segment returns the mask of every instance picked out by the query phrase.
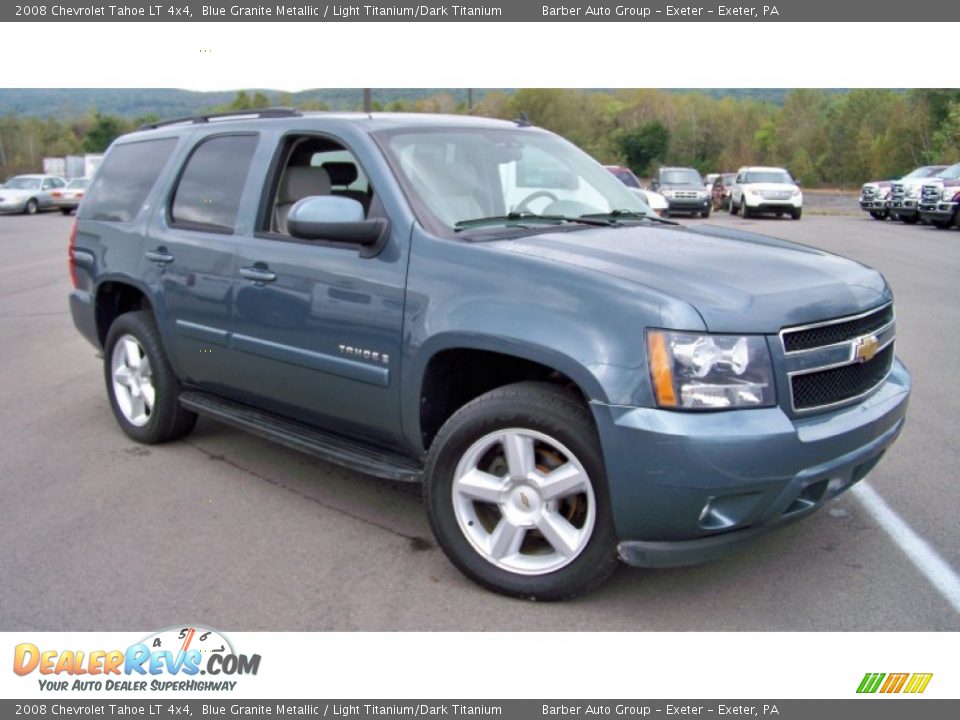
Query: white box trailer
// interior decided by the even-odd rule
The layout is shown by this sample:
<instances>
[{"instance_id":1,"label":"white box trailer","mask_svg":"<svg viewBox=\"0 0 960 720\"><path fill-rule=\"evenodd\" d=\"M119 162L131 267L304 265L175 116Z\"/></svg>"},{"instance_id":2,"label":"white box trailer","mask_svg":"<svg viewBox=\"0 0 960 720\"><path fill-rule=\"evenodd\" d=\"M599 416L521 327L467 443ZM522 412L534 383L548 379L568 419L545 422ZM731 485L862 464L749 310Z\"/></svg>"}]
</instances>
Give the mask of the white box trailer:
<instances>
[{"instance_id":1,"label":"white box trailer","mask_svg":"<svg viewBox=\"0 0 960 720\"><path fill-rule=\"evenodd\" d=\"M102 154L85 154L84 159L85 166L84 173L84 177L89 178L93 178L103 159L104 155Z\"/></svg>"},{"instance_id":2,"label":"white box trailer","mask_svg":"<svg viewBox=\"0 0 960 720\"><path fill-rule=\"evenodd\" d=\"M80 178L85 177L85 160L84 156L78 155L69 155L65 157L66 163L66 173L65 177L69 179Z\"/></svg>"},{"instance_id":3,"label":"white box trailer","mask_svg":"<svg viewBox=\"0 0 960 720\"><path fill-rule=\"evenodd\" d=\"M43 159L43 173L47 175L52 175L62 177L66 177L66 160L62 157L47 157Z\"/></svg>"}]
</instances>

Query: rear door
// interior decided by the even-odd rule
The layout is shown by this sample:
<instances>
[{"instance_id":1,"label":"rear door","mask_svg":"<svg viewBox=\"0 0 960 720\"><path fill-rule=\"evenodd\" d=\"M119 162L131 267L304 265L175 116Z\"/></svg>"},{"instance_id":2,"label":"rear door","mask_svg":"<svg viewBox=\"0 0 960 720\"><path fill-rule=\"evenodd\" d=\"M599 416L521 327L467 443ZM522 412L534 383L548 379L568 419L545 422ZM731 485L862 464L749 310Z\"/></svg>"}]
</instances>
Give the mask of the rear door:
<instances>
[{"instance_id":1,"label":"rear door","mask_svg":"<svg viewBox=\"0 0 960 720\"><path fill-rule=\"evenodd\" d=\"M224 132L200 137L196 140L172 185L153 218L144 248L144 275L159 301L158 320L168 345L168 352L180 378L190 383L225 392L231 389L232 364L229 347L229 328L236 268L236 240L238 211L247 198L250 165L259 141L258 132Z\"/></svg>"}]
</instances>

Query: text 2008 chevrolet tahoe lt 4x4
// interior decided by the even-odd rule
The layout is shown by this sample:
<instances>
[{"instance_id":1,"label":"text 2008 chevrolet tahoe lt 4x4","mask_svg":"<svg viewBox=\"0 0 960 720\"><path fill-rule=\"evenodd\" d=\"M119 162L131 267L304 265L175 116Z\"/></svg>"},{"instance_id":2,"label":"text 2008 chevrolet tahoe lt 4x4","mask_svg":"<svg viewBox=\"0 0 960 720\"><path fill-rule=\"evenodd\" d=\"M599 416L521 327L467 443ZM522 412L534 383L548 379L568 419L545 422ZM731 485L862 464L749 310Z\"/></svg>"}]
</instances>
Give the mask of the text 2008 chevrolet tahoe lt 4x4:
<instances>
[{"instance_id":1,"label":"text 2008 chevrolet tahoe lt 4x4","mask_svg":"<svg viewBox=\"0 0 960 720\"><path fill-rule=\"evenodd\" d=\"M568 142L527 123L422 115L311 114L279 109L241 118L210 116L151 125L114 142L82 206L71 237L72 311L76 327L103 352L107 392L119 426L136 441L157 443L184 436L201 413L375 476L423 481L427 513L440 547L466 575L494 591L527 598L560 599L596 586L622 561L641 567L680 565L706 560L811 511L865 476L902 430L910 386L909 374L894 355L895 322L891 291L881 274L853 261L775 239L717 228L683 228L661 220L600 165Z\"/></svg>"}]
</instances>

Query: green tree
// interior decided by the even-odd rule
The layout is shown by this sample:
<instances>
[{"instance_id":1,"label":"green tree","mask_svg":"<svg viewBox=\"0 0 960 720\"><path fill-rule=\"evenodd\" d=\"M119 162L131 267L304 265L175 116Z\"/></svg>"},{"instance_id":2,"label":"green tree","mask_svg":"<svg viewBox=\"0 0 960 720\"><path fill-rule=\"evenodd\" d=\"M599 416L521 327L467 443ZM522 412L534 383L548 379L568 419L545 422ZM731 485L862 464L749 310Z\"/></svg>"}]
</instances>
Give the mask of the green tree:
<instances>
[{"instance_id":1,"label":"green tree","mask_svg":"<svg viewBox=\"0 0 960 720\"><path fill-rule=\"evenodd\" d=\"M88 131L83 141L83 150L90 153L103 153L113 140L128 130L125 122L120 118L113 116L96 113L93 124Z\"/></svg>"},{"instance_id":2,"label":"green tree","mask_svg":"<svg viewBox=\"0 0 960 720\"><path fill-rule=\"evenodd\" d=\"M670 132L665 125L658 120L654 120L636 129L625 131L618 137L618 144L628 166L640 175L646 175L650 165L656 160L662 160L666 157L670 142Z\"/></svg>"}]
</instances>

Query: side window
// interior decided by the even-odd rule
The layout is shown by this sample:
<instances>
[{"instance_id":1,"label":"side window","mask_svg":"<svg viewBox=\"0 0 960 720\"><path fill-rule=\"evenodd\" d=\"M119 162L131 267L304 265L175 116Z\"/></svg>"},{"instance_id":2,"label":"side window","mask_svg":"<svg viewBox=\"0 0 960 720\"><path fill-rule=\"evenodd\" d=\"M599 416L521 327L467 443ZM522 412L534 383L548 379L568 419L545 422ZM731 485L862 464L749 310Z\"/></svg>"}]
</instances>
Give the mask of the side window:
<instances>
[{"instance_id":1,"label":"side window","mask_svg":"<svg viewBox=\"0 0 960 720\"><path fill-rule=\"evenodd\" d=\"M65 186L65 182L59 178L53 178L49 181L52 183L52 187L57 188L61 188Z\"/></svg>"},{"instance_id":2,"label":"side window","mask_svg":"<svg viewBox=\"0 0 960 720\"><path fill-rule=\"evenodd\" d=\"M354 154L338 141L327 136L286 136L278 151L278 161L269 185L269 202L263 205L258 223L259 231L273 234L290 235L287 220L291 209L301 199L313 196L340 196L360 203L366 217L379 217L382 213L382 207L368 178Z\"/></svg>"},{"instance_id":3,"label":"side window","mask_svg":"<svg viewBox=\"0 0 960 720\"><path fill-rule=\"evenodd\" d=\"M48 190L54 187L53 182L51 179L44 179L42 183L41 190Z\"/></svg>"},{"instance_id":4,"label":"side window","mask_svg":"<svg viewBox=\"0 0 960 720\"><path fill-rule=\"evenodd\" d=\"M170 220L173 226L195 227L216 232L233 232L241 197L259 137L254 134L215 136L201 141L190 155L180 178L171 203Z\"/></svg>"},{"instance_id":5,"label":"side window","mask_svg":"<svg viewBox=\"0 0 960 720\"><path fill-rule=\"evenodd\" d=\"M176 146L176 137L113 145L97 172L96 177L82 205L81 213L84 218L105 221L128 222L135 218L160 172Z\"/></svg>"}]
</instances>

